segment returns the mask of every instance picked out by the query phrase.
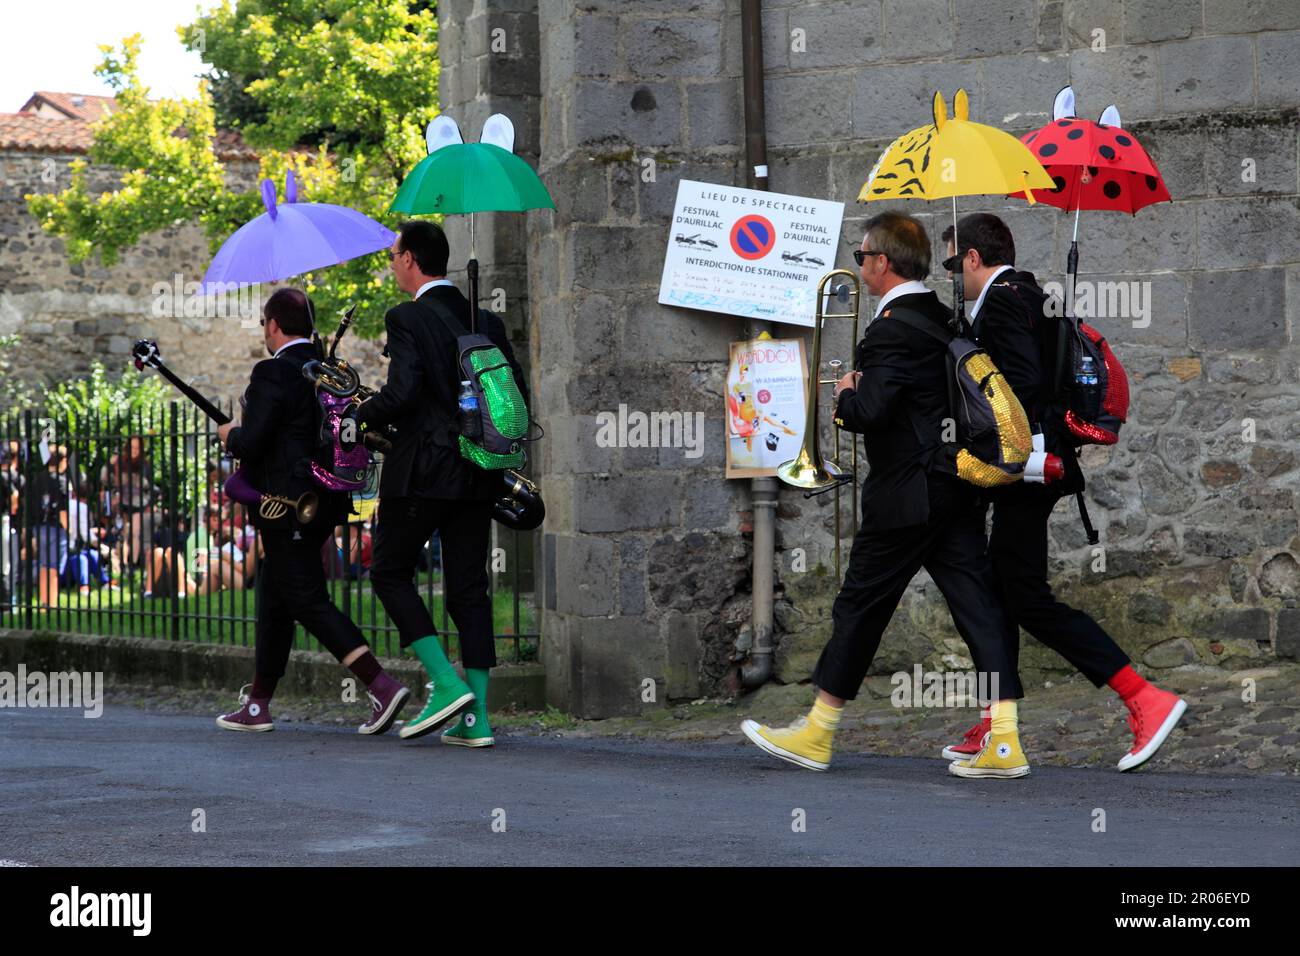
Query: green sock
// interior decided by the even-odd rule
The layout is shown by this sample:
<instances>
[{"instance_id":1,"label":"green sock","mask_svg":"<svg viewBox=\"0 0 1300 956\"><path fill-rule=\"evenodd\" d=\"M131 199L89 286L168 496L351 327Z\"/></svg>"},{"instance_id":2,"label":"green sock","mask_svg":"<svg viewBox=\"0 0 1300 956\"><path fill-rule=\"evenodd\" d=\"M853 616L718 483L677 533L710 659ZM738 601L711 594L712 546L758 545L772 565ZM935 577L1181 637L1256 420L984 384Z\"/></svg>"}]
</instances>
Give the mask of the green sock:
<instances>
[{"instance_id":1,"label":"green sock","mask_svg":"<svg viewBox=\"0 0 1300 956\"><path fill-rule=\"evenodd\" d=\"M454 667L447 659L437 635L430 635L413 642L410 647L422 664L436 685L440 679L446 680L449 673L453 677L457 677Z\"/></svg>"},{"instance_id":2,"label":"green sock","mask_svg":"<svg viewBox=\"0 0 1300 956\"><path fill-rule=\"evenodd\" d=\"M489 670L485 668L467 668L465 672L466 681L476 698L475 703L471 709L475 713L476 721L487 727L487 698L489 678Z\"/></svg>"}]
</instances>

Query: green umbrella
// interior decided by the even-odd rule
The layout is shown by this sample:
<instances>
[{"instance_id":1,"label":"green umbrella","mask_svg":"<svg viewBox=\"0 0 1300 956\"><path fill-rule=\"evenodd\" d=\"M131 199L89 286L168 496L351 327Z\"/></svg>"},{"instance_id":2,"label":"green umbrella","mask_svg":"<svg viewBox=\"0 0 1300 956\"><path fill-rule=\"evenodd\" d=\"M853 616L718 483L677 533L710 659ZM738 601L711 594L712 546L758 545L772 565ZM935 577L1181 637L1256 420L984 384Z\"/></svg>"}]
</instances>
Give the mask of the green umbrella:
<instances>
[{"instance_id":1,"label":"green umbrella","mask_svg":"<svg viewBox=\"0 0 1300 956\"><path fill-rule=\"evenodd\" d=\"M429 153L404 179L390 208L394 211L415 214L437 213L470 215L471 251L467 269L469 278L472 330L475 324L478 298L478 266L475 247L474 213L490 211L522 211L535 208L554 208L554 201L534 170L522 158L513 154L514 131L512 122L502 114L494 114L485 122L480 143L464 143L456 122L446 115L438 116L425 131Z\"/></svg>"}]
</instances>

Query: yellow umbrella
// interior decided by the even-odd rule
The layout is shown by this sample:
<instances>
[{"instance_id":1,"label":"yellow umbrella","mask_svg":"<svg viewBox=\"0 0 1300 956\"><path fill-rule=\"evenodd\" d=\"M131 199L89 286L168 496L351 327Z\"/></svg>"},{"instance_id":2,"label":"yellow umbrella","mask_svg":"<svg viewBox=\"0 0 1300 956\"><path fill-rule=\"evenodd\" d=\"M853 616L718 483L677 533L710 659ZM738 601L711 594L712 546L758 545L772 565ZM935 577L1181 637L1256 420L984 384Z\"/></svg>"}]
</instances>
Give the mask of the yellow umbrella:
<instances>
[{"instance_id":1,"label":"yellow umbrella","mask_svg":"<svg viewBox=\"0 0 1300 956\"><path fill-rule=\"evenodd\" d=\"M1030 203L1035 203L1032 189L1054 189L1056 184L1028 148L1015 137L995 127L968 120L968 97L964 89L956 91L953 116L949 118L943 95L936 91L933 102L934 123L908 132L891 143L873 167L858 197L859 201L952 198L954 234L956 230L956 196L1023 192ZM959 325L964 310L960 273L954 273L954 312Z\"/></svg>"}]
</instances>

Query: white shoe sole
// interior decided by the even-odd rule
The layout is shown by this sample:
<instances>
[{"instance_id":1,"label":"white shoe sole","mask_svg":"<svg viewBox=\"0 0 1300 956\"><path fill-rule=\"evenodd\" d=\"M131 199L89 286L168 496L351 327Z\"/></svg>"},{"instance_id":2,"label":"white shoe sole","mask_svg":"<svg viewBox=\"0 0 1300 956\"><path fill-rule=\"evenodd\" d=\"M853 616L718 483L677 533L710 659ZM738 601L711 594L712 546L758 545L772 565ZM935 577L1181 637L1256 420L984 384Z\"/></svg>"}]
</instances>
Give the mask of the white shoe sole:
<instances>
[{"instance_id":1,"label":"white shoe sole","mask_svg":"<svg viewBox=\"0 0 1300 956\"><path fill-rule=\"evenodd\" d=\"M219 716L216 720L217 726L222 729L241 732L266 732L274 730L274 723L256 725L249 725L225 720L223 717Z\"/></svg>"},{"instance_id":2,"label":"white shoe sole","mask_svg":"<svg viewBox=\"0 0 1300 956\"><path fill-rule=\"evenodd\" d=\"M1186 702L1180 698L1159 729L1146 746L1136 753L1128 753L1116 765L1121 772L1137 768L1147 761L1157 751L1180 720L1186 709Z\"/></svg>"},{"instance_id":3,"label":"white shoe sole","mask_svg":"<svg viewBox=\"0 0 1300 956\"><path fill-rule=\"evenodd\" d=\"M395 696L379 721L373 724L363 724L358 729L358 733L365 735L372 735L384 733L390 728L397 714L409 698L410 692L407 688L402 688L399 693Z\"/></svg>"},{"instance_id":4,"label":"white shoe sole","mask_svg":"<svg viewBox=\"0 0 1300 956\"><path fill-rule=\"evenodd\" d=\"M475 699L473 693L468 692L442 710L421 721L404 725L399 732L399 736L403 739L409 739L425 735L437 729L452 717L456 716L474 703Z\"/></svg>"},{"instance_id":5,"label":"white shoe sole","mask_svg":"<svg viewBox=\"0 0 1300 956\"><path fill-rule=\"evenodd\" d=\"M477 748L494 746L494 737L490 737L473 739L454 737L444 735L440 738L444 744L455 746L470 748Z\"/></svg>"},{"instance_id":6,"label":"white shoe sole","mask_svg":"<svg viewBox=\"0 0 1300 956\"><path fill-rule=\"evenodd\" d=\"M749 740L761 749L772 755L801 767L817 771L824 771L828 769L829 763L818 762L786 750L777 746L762 736L758 731L761 725L752 720L745 720L741 726L742 731Z\"/></svg>"},{"instance_id":7,"label":"white shoe sole","mask_svg":"<svg viewBox=\"0 0 1300 956\"><path fill-rule=\"evenodd\" d=\"M1019 767L1006 769L992 768L981 768L965 766L963 761L955 761L949 765L949 772L957 777L968 778L1011 779L1023 777L1030 773L1030 768L1027 764Z\"/></svg>"},{"instance_id":8,"label":"white shoe sole","mask_svg":"<svg viewBox=\"0 0 1300 956\"><path fill-rule=\"evenodd\" d=\"M977 755L978 751L975 753L967 753L956 750L954 747L945 747L941 754L942 758L950 761L965 760L973 759Z\"/></svg>"}]
</instances>

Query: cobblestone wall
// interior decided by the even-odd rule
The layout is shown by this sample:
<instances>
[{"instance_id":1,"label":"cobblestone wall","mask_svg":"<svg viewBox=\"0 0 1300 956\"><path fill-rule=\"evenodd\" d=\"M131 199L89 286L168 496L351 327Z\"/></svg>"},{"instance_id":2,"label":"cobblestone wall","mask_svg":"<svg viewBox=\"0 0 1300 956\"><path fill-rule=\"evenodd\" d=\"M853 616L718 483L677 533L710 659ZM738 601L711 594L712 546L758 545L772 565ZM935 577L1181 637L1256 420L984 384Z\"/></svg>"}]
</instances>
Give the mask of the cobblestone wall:
<instances>
[{"instance_id":1,"label":"cobblestone wall","mask_svg":"<svg viewBox=\"0 0 1300 956\"><path fill-rule=\"evenodd\" d=\"M1291 335L1300 303L1300 214L1297 210L1297 110L1300 93L1300 5L1205 0L1046 2L1039 0L875 0L823 3L767 0L763 18L772 189L846 201L845 240L857 241L869 210L853 202L877 154L896 134L928 122L931 93L967 88L974 118L1022 134L1049 120L1054 92L1070 82L1079 96L1080 115L1094 118L1112 102L1161 167L1175 202L1127 215L1083 215L1081 279L1134 282L1150 312L1093 317L1129 367L1135 390L1132 416L1117 449L1088 451L1089 498L1102 534L1102 551L1087 548L1076 514L1062 503L1053 522L1054 575L1064 596L1090 608L1138 659L1157 668L1196 662L1238 667L1300 652L1296 437L1300 432L1300 358ZM742 329L726 317L659 307L656 291L676 185L681 177L743 186L739 6L734 0L657 0L634 5L598 0L550 0L541 4L541 167L560 208L530 223L530 284L542 414L551 436L542 460L549 506L545 643L552 698L587 714L623 712L730 687L729 657L748 613L746 488L722 478L725 347ZM784 490L778 525L782 679L803 680L829 628L831 502ZM624 402L632 409L702 411L710 439L700 460L687 461L677 449L600 448L595 416ZM882 668L966 659L931 582L919 577L886 640ZM1057 209L969 198L960 207L997 211L1015 230L1022 265L1049 279L1062 275L1072 222ZM936 241L951 212L922 203L901 208L922 218ZM850 356L847 327L830 333L827 354ZM1024 654L1029 670L1061 663L1033 645ZM795 548L809 555L808 573L793 572ZM647 677L657 682L654 702L639 693Z\"/></svg>"}]
</instances>

